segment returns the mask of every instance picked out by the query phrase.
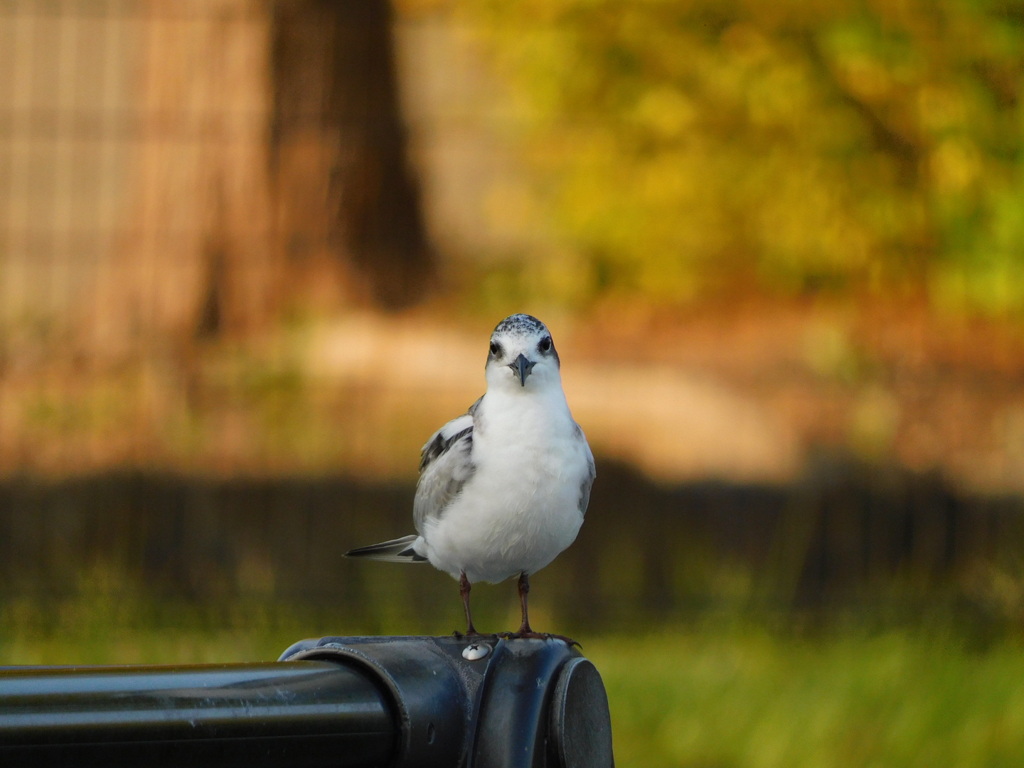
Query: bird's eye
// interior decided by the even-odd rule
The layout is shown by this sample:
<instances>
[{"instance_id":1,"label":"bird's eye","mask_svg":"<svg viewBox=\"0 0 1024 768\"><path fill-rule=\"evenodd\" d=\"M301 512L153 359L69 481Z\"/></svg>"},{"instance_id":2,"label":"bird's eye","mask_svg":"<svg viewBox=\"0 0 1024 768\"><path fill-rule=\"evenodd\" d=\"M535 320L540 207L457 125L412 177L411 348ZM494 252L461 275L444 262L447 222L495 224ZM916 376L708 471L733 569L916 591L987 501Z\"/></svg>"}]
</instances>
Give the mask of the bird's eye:
<instances>
[{"instance_id":1,"label":"bird's eye","mask_svg":"<svg viewBox=\"0 0 1024 768\"><path fill-rule=\"evenodd\" d=\"M550 336L546 336L539 342L538 347L541 352L549 352L552 346L552 341Z\"/></svg>"},{"instance_id":2,"label":"bird's eye","mask_svg":"<svg viewBox=\"0 0 1024 768\"><path fill-rule=\"evenodd\" d=\"M493 340L490 344L490 354L495 357L500 356L502 349L500 344Z\"/></svg>"}]
</instances>

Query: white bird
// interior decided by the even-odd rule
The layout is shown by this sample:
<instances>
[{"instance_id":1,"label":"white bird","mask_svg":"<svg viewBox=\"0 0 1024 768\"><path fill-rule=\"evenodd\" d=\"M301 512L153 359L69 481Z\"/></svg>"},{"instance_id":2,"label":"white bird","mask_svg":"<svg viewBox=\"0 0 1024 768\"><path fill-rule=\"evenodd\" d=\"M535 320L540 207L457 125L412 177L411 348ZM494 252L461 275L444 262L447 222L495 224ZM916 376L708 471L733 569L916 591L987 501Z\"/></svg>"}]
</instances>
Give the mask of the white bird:
<instances>
[{"instance_id":1,"label":"white bird","mask_svg":"<svg viewBox=\"0 0 1024 768\"><path fill-rule=\"evenodd\" d=\"M472 584L481 581L497 583L517 574L522 620L517 636L538 636L529 625L528 608L529 576L546 566L575 540L586 512L595 475L594 457L580 426L573 419L561 384L560 361L547 326L531 315L515 314L503 319L492 332L485 371L488 390L465 413L444 425L423 445L413 513L416 534L349 551L345 555L397 562L428 562L459 581L469 635L479 634L473 624L469 599Z\"/></svg>"}]
</instances>

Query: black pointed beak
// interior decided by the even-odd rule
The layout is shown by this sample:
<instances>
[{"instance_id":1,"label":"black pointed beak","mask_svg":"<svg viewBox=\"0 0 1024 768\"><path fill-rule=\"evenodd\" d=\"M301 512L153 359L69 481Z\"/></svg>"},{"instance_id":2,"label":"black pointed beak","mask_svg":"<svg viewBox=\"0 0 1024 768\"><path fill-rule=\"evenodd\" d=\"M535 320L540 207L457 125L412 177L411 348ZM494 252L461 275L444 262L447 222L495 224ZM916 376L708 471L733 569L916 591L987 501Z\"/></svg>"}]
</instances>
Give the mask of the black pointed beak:
<instances>
[{"instance_id":1,"label":"black pointed beak","mask_svg":"<svg viewBox=\"0 0 1024 768\"><path fill-rule=\"evenodd\" d=\"M528 360L522 353L509 366L521 382L521 386L525 387L525 382L536 362Z\"/></svg>"}]
</instances>

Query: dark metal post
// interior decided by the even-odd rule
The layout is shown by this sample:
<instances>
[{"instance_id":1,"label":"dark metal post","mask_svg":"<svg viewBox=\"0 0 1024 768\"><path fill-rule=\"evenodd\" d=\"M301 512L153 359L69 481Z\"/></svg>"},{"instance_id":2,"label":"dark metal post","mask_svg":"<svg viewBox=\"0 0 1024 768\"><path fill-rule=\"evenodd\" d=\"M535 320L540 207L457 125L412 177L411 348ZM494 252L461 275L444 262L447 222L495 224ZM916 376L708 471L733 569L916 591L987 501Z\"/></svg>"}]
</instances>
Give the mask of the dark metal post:
<instances>
[{"instance_id":1,"label":"dark metal post","mask_svg":"<svg viewBox=\"0 0 1024 768\"><path fill-rule=\"evenodd\" d=\"M575 650L558 640L412 637L328 638L296 642L277 663L182 667L0 668L0 765L97 765L126 760L149 766L199 765L292 766L462 766L469 768L599 767L612 765L610 721L604 688L596 669Z\"/></svg>"},{"instance_id":2,"label":"dark metal post","mask_svg":"<svg viewBox=\"0 0 1024 768\"><path fill-rule=\"evenodd\" d=\"M199 765L203 763L306 766L328 765L351 766L387 764L393 754L396 740L389 704L378 685L358 669L324 662L300 664L248 664L200 667L97 667L0 670L0 765Z\"/></svg>"}]
</instances>

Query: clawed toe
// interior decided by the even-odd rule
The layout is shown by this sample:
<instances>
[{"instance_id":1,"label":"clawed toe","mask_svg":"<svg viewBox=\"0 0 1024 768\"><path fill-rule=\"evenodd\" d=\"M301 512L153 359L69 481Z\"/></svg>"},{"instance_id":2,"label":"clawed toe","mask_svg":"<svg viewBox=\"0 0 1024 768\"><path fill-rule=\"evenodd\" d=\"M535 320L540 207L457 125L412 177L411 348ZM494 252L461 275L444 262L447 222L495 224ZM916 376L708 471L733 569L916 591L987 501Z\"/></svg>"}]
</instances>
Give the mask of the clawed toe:
<instances>
[{"instance_id":1,"label":"clawed toe","mask_svg":"<svg viewBox=\"0 0 1024 768\"><path fill-rule=\"evenodd\" d=\"M549 633L541 633L530 630L529 631L507 632L499 633L499 637L507 640L524 639L557 640L563 642L569 646L576 646L582 649L582 645L577 641L564 635Z\"/></svg>"}]
</instances>

